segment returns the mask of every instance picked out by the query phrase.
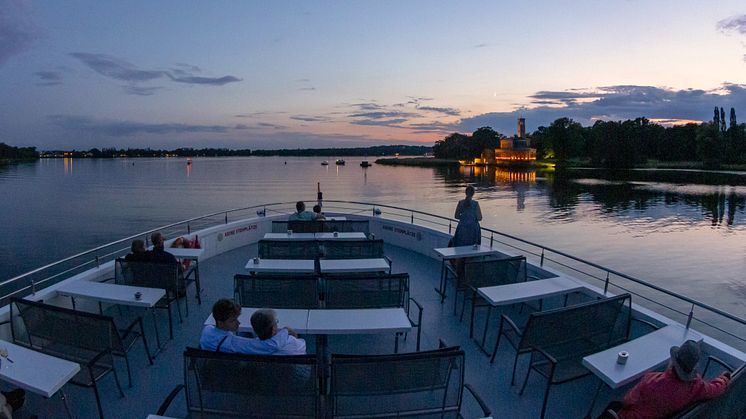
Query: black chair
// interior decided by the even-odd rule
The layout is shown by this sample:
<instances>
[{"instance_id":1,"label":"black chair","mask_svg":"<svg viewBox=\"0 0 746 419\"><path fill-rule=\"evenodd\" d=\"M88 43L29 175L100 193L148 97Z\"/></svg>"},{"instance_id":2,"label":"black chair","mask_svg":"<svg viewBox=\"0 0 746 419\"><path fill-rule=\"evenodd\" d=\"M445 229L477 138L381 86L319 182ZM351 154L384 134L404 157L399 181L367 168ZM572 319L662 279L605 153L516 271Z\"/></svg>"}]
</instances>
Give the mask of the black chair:
<instances>
[{"instance_id":1,"label":"black chair","mask_svg":"<svg viewBox=\"0 0 746 419\"><path fill-rule=\"evenodd\" d=\"M324 231L323 221L311 221L291 220L287 222L287 229L291 230L295 233L316 233Z\"/></svg>"},{"instance_id":2,"label":"black chair","mask_svg":"<svg viewBox=\"0 0 746 419\"><path fill-rule=\"evenodd\" d=\"M323 225L324 229L323 232L361 232L367 235L369 234L369 224L368 220L325 220Z\"/></svg>"},{"instance_id":3,"label":"black chair","mask_svg":"<svg viewBox=\"0 0 746 419\"><path fill-rule=\"evenodd\" d=\"M323 308L330 309L371 308L403 308L409 318L411 325L417 329L416 351L420 349L422 314L423 306L409 295L409 275L405 273L400 274L389 274L365 276L356 275L347 277L341 276L328 276L323 279L323 284L322 300ZM416 304L418 311L416 320L412 319L410 312L410 303ZM398 334L395 344L395 352L398 348Z\"/></svg>"},{"instance_id":4,"label":"black chair","mask_svg":"<svg viewBox=\"0 0 746 419\"><path fill-rule=\"evenodd\" d=\"M326 240L322 242L321 247L322 257L329 259L349 259L372 258L384 258L384 241L381 239L373 240Z\"/></svg>"},{"instance_id":5,"label":"black chair","mask_svg":"<svg viewBox=\"0 0 746 419\"><path fill-rule=\"evenodd\" d=\"M265 307L280 308L313 309L319 307L319 280L314 276L300 276L294 277L283 275L251 275L235 274L234 279L234 291L236 300L242 307Z\"/></svg>"},{"instance_id":6,"label":"black chair","mask_svg":"<svg viewBox=\"0 0 746 419\"><path fill-rule=\"evenodd\" d=\"M387 418L413 417L422 418L460 418L464 388L475 397L485 417L491 416L490 410L470 385L464 383L464 351L457 347L423 352L389 355L331 355L331 381L329 397L329 418L360 418L364 417Z\"/></svg>"},{"instance_id":7,"label":"black chair","mask_svg":"<svg viewBox=\"0 0 746 419\"><path fill-rule=\"evenodd\" d=\"M81 370L69 381L75 385L93 388L100 418L104 417L97 382L109 373L113 373L120 396L124 397L115 366L113 356L123 356L127 364L128 376L130 371L127 353L137 337L142 337L148 358L152 362L143 331L142 321L139 317L125 330L125 334L121 335L114 322L112 317L79 311L21 299L13 298L10 306L12 340L15 343L46 354L81 364ZM134 328L138 324L140 329L140 335L136 336Z\"/></svg>"},{"instance_id":8,"label":"black chair","mask_svg":"<svg viewBox=\"0 0 746 419\"><path fill-rule=\"evenodd\" d=\"M260 258L267 259L316 259L319 255L319 247L318 242L311 240L307 241L303 240L263 240L258 241L258 253Z\"/></svg>"},{"instance_id":9,"label":"black chair","mask_svg":"<svg viewBox=\"0 0 746 419\"><path fill-rule=\"evenodd\" d=\"M746 384L746 364L734 371L720 360L720 363L728 370L732 372L731 379L725 394L713 399L708 400L697 403L675 417L677 419L694 419L727 418L742 419L746 418ZM708 360L708 364L713 359L712 357Z\"/></svg>"},{"instance_id":10,"label":"black chair","mask_svg":"<svg viewBox=\"0 0 746 419\"><path fill-rule=\"evenodd\" d=\"M547 384L542 405L541 418L545 415L549 392L551 385L569 382L591 374L589 370L582 365L582 358L587 355L605 350L629 339L631 324L631 294L624 294L617 296L541 312L531 313L525 327L521 330L504 314L501 319L500 332L495 352L503 335L517 351L513 365L513 385L518 355L531 352L530 364L520 394L525 390L531 371L535 371L547 379Z\"/></svg>"},{"instance_id":11,"label":"black chair","mask_svg":"<svg viewBox=\"0 0 746 419\"><path fill-rule=\"evenodd\" d=\"M320 393L316 359L315 355L284 356L255 356L208 351L188 347L184 353L184 383L177 386L168 396L158 411L157 415L165 415L170 405L181 390L185 390L187 408L190 416L203 419L228 417L237 418L315 418L322 417L320 410Z\"/></svg>"},{"instance_id":12,"label":"black chair","mask_svg":"<svg viewBox=\"0 0 746 419\"><path fill-rule=\"evenodd\" d=\"M173 322L171 305L176 304L180 322L182 322L181 311L181 307L179 301L179 294L184 292L184 285L180 278L178 265L174 264L136 261L127 261L119 257L115 262L115 283L119 284L164 289L166 292L163 298L156 303L155 308L166 310L168 316L169 328L169 337L173 340ZM153 315L154 324L157 332L157 323L155 323L155 315ZM185 302L188 311L188 304L185 298Z\"/></svg>"}]
</instances>

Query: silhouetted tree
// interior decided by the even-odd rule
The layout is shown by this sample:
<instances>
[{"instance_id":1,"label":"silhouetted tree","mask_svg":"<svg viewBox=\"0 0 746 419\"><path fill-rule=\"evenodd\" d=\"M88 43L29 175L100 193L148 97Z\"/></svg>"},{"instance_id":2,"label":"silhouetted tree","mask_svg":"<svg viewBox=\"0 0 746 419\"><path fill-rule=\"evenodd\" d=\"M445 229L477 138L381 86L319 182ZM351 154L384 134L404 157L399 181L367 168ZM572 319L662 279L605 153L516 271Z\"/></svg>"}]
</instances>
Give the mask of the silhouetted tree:
<instances>
[{"instance_id":1,"label":"silhouetted tree","mask_svg":"<svg viewBox=\"0 0 746 419\"><path fill-rule=\"evenodd\" d=\"M581 125L566 117L557 119L548 127L545 138L547 149L549 149L559 164L572 157L576 157L585 147L583 135L583 129Z\"/></svg>"},{"instance_id":2,"label":"silhouetted tree","mask_svg":"<svg viewBox=\"0 0 746 419\"><path fill-rule=\"evenodd\" d=\"M720 114L719 109L716 105L714 109L713 123L715 126L719 128L720 124Z\"/></svg>"},{"instance_id":3,"label":"silhouetted tree","mask_svg":"<svg viewBox=\"0 0 746 419\"><path fill-rule=\"evenodd\" d=\"M735 109L732 107L731 106L730 113L730 128L737 126L737 122Z\"/></svg>"},{"instance_id":4,"label":"silhouetted tree","mask_svg":"<svg viewBox=\"0 0 746 419\"><path fill-rule=\"evenodd\" d=\"M720 111L720 131L724 133L726 130L726 126L725 113L723 108L721 106Z\"/></svg>"}]
</instances>

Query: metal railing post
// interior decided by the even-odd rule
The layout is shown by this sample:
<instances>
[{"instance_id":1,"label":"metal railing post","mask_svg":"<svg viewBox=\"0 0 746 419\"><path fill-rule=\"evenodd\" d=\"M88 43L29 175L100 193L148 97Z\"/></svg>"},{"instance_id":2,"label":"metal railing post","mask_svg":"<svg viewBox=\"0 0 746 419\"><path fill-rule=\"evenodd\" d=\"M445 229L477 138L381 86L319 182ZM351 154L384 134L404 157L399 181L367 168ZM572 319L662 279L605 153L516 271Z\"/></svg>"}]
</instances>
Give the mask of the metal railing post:
<instances>
[{"instance_id":1,"label":"metal railing post","mask_svg":"<svg viewBox=\"0 0 746 419\"><path fill-rule=\"evenodd\" d=\"M191 230L190 223L187 223L187 234L191 234Z\"/></svg>"},{"instance_id":2,"label":"metal railing post","mask_svg":"<svg viewBox=\"0 0 746 419\"><path fill-rule=\"evenodd\" d=\"M226 211L224 219L224 223L227 224L228 222L228 214Z\"/></svg>"},{"instance_id":3,"label":"metal railing post","mask_svg":"<svg viewBox=\"0 0 746 419\"><path fill-rule=\"evenodd\" d=\"M604 295L608 294L607 293L610 280L610 274L608 270L607 273L604 286Z\"/></svg>"},{"instance_id":4,"label":"metal railing post","mask_svg":"<svg viewBox=\"0 0 746 419\"><path fill-rule=\"evenodd\" d=\"M687 320L685 328L687 331L690 327L690 325L692 321L693 317L694 304L692 304Z\"/></svg>"},{"instance_id":5,"label":"metal railing post","mask_svg":"<svg viewBox=\"0 0 746 419\"><path fill-rule=\"evenodd\" d=\"M35 281L32 279L30 279L31 292L33 296L36 292L35 289Z\"/></svg>"},{"instance_id":6,"label":"metal railing post","mask_svg":"<svg viewBox=\"0 0 746 419\"><path fill-rule=\"evenodd\" d=\"M100 268L99 257L97 254L95 257L96 268L98 269Z\"/></svg>"},{"instance_id":7,"label":"metal railing post","mask_svg":"<svg viewBox=\"0 0 746 419\"><path fill-rule=\"evenodd\" d=\"M449 220L449 227L448 231L449 235L452 234L452 221Z\"/></svg>"},{"instance_id":8,"label":"metal railing post","mask_svg":"<svg viewBox=\"0 0 746 419\"><path fill-rule=\"evenodd\" d=\"M490 248L494 247L493 246L494 240L494 233L491 232L490 241Z\"/></svg>"},{"instance_id":9,"label":"metal railing post","mask_svg":"<svg viewBox=\"0 0 746 419\"><path fill-rule=\"evenodd\" d=\"M540 267L543 267L544 263L545 254L545 250L546 249L542 248L542 251L540 259Z\"/></svg>"},{"instance_id":10,"label":"metal railing post","mask_svg":"<svg viewBox=\"0 0 746 419\"><path fill-rule=\"evenodd\" d=\"M414 212L411 212L411 224L414 224Z\"/></svg>"}]
</instances>

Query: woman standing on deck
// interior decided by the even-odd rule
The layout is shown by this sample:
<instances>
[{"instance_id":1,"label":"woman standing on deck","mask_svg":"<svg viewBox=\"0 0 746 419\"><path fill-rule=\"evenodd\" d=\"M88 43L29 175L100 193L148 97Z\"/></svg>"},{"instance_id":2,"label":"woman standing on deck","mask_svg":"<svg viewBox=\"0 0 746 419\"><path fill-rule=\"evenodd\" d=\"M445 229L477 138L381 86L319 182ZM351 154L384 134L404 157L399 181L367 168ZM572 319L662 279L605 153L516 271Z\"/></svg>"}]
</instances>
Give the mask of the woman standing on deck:
<instances>
[{"instance_id":1,"label":"woman standing on deck","mask_svg":"<svg viewBox=\"0 0 746 419\"><path fill-rule=\"evenodd\" d=\"M479 223L482 219L482 215L481 210L477 201L473 200L475 190L473 186L469 185L465 191L465 199L459 201L455 211L454 218L459 220L455 233L449 245L451 247L481 244L481 229ZM456 271L457 277L462 277L464 272L464 259L453 259L452 263Z\"/></svg>"},{"instance_id":2,"label":"woman standing on deck","mask_svg":"<svg viewBox=\"0 0 746 419\"><path fill-rule=\"evenodd\" d=\"M476 191L472 185L466 187L465 193L466 195L465 199L459 201L455 211L454 218L459 220L452 242L452 246L461 246L472 245L481 243L481 231L479 223L482 219L482 215L481 210L477 201L473 200L473 196Z\"/></svg>"}]
</instances>

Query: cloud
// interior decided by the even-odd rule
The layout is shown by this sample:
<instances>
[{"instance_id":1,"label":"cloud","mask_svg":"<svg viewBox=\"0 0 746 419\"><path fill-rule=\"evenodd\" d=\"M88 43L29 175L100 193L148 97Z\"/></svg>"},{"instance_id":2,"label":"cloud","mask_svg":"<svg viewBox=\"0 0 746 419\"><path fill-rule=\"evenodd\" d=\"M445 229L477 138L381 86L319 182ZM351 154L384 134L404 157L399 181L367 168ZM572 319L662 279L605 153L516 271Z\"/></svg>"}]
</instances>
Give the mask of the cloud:
<instances>
[{"instance_id":1,"label":"cloud","mask_svg":"<svg viewBox=\"0 0 746 419\"><path fill-rule=\"evenodd\" d=\"M302 121L307 122L327 122L331 120L331 118L324 116L316 116L298 115L294 115L289 117L290 119Z\"/></svg>"},{"instance_id":2,"label":"cloud","mask_svg":"<svg viewBox=\"0 0 746 419\"><path fill-rule=\"evenodd\" d=\"M229 83L242 81L242 79L230 75L221 77L215 78L196 76L177 76L173 74L167 72L166 74L172 81L180 83L195 84L208 85L221 86Z\"/></svg>"},{"instance_id":3,"label":"cloud","mask_svg":"<svg viewBox=\"0 0 746 419\"><path fill-rule=\"evenodd\" d=\"M245 124L236 124L233 129L240 130L250 129L251 127Z\"/></svg>"},{"instance_id":4,"label":"cloud","mask_svg":"<svg viewBox=\"0 0 746 419\"><path fill-rule=\"evenodd\" d=\"M150 96L154 94L159 90L164 89L163 87L143 87L132 85L122 86L122 87L126 94L132 95L145 96Z\"/></svg>"},{"instance_id":5,"label":"cloud","mask_svg":"<svg viewBox=\"0 0 746 419\"><path fill-rule=\"evenodd\" d=\"M402 118L393 118L391 119L377 119L373 120L367 119L351 121L350 123L355 125L372 126L383 126L397 128L406 128L400 124L408 121L408 119Z\"/></svg>"},{"instance_id":6,"label":"cloud","mask_svg":"<svg viewBox=\"0 0 746 419\"><path fill-rule=\"evenodd\" d=\"M264 128L281 129L285 129L288 127L281 125L271 123L261 122L256 124L258 125L256 126Z\"/></svg>"},{"instance_id":7,"label":"cloud","mask_svg":"<svg viewBox=\"0 0 746 419\"><path fill-rule=\"evenodd\" d=\"M38 29L31 19L31 15L26 5L27 2L19 0L0 0L0 67L12 57L27 51L38 37Z\"/></svg>"},{"instance_id":8,"label":"cloud","mask_svg":"<svg viewBox=\"0 0 746 419\"><path fill-rule=\"evenodd\" d=\"M474 45L474 48L484 48L490 45L491 44L485 43L482 43Z\"/></svg>"},{"instance_id":9,"label":"cloud","mask_svg":"<svg viewBox=\"0 0 746 419\"><path fill-rule=\"evenodd\" d=\"M349 106L354 107L362 111L369 111L382 109L386 108L384 106L373 102L367 102L365 103L354 103Z\"/></svg>"},{"instance_id":10,"label":"cloud","mask_svg":"<svg viewBox=\"0 0 746 419\"><path fill-rule=\"evenodd\" d=\"M317 89L314 87L302 87L297 90L304 91L314 91Z\"/></svg>"},{"instance_id":11,"label":"cloud","mask_svg":"<svg viewBox=\"0 0 746 419\"><path fill-rule=\"evenodd\" d=\"M146 70L140 70L130 63L120 59L104 54L98 54L77 52L69 54L80 61L96 72L107 77L123 81L134 82L140 82L158 79L164 75L164 71Z\"/></svg>"},{"instance_id":12,"label":"cloud","mask_svg":"<svg viewBox=\"0 0 746 419\"><path fill-rule=\"evenodd\" d=\"M746 14L741 16L736 16L721 20L717 24L718 29L724 32L734 31L741 34L746 35Z\"/></svg>"},{"instance_id":13,"label":"cloud","mask_svg":"<svg viewBox=\"0 0 746 419\"><path fill-rule=\"evenodd\" d=\"M60 72L56 71L39 71L32 74L36 75L41 81L35 84L41 86L53 86L62 84L62 76Z\"/></svg>"},{"instance_id":14,"label":"cloud","mask_svg":"<svg viewBox=\"0 0 746 419\"><path fill-rule=\"evenodd\" d=\"M54 124L64 129L90 133L90 134L101 135L116 137L122 137L131 136L139 134L157 134L155 135L190 133L224 133L228 131L228 127L217 125L198 125L179 123L147 123L128 121L97 120L87 117L63 115L51 115L47 118Z\"/></svg>"},{"instance_id":15,"label":"cloud","mask_svg":"<svg viewBox=\"0 0 746 419\"><path fill-rule=\"evenodd\" d=\"M453 108L441 107L419 106L416 108L419 110L440 113L451 116L458 116L462 113L457 109Z\"/></svg>"},{"instance_id":16,"label":"cloud","mask_svg":"<svg viewBox=\"0 0 746 419\"><path fill-rule=\"evenodd\" d=\"M526 118L527 129L532 130L541 125L547 126L557 118L568 117L585 125L591 125L597 120L621 120L645 117L653 120L674 121L685 120L700 121L709 120L712 116L713 106L720 106L727 109L746 103L746 85L725 83L718 88L710 90L692 89L684 89L680 90L651 86L623 85L561 91L541 91L529 97L533 100L509 112L493 112L462 119L457 126L461 132L469 132L483 126L490 126L503 134L513 134L516 128L516 118L520 116Z\"/></svg>"},{"instance_id":17,"label":"cloud","mask_svg":"<svg viewBox=\"0 0 746 419\"><path fill-rule=\"evenodd\" d=\"M349 116L353 118L366 118L374 120L378 119L393 118L412 118L419 117L419 115L415 113L406 112L400 111L375 111L373 112L366 112L350 114Z\"/></svg>"}]
</instances>

